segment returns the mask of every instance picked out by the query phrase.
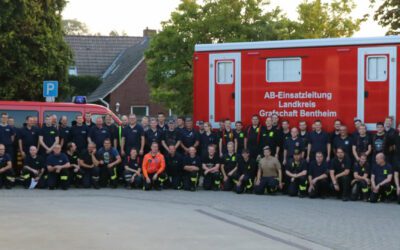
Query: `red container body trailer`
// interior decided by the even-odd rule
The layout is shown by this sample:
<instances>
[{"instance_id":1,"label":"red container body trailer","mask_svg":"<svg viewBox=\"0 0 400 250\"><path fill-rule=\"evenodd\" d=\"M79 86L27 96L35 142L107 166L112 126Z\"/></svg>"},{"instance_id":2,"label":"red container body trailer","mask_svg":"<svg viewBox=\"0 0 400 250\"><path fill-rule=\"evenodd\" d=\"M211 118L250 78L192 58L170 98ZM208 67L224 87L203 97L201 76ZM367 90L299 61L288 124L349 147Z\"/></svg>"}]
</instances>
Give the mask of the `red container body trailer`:
<instances>
[{"instance_id":1,"label":"red container body trailer","mask_svg":"<svg viewBox=\"0 0 400 250\"><path fill-rule=\"evenodd\" d=\"M240 121L248 125L253 115L265 118L275 113L295 126L301 119L310 124L319 118L328 130L332 130L334 121L339 119L351 128L355 118L362 120L373 131L377 122L383 122L386 117L392 116L398 125L400 114L400 108L397 98L400 90L399 86L398 65L400 40L399 35L373 38L346 38L299 40L235 43L213 44L204 44L196 45L193 59L194 71L194 120L210 121L214 128L219 128L218 121L229 118L233 121Z\"/></svg>"}]
</instances>

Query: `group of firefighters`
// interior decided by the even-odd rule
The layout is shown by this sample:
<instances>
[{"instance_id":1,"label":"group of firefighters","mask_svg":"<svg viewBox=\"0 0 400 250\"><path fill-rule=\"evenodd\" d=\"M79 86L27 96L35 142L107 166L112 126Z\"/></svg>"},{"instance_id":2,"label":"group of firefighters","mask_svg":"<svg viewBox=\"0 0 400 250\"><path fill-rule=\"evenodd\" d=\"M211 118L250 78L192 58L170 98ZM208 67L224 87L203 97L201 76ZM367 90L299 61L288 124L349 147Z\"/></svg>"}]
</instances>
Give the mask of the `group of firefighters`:
<instances>
[{"instance_id":1,"label":"group of firefighters","mask_svg":"<svg viewBox=\"0 0 400 250\"><path fill-rule=\"evenodd\" d=\"M234 191L238 193L274 194L278 191L293 196L316 198L333 195L345 201L352 200L361 200L374 202L396 200L400 203L400 124L397 130L392 127L393 121L389 116L384 122L376 124L376 133L370 133L358 118L354 122L355 133L349 134L347 127L336 119L334 126L334 131L330 134L324 131L320 120L315 120L310 130L304 120L292 128L287 120L279 121L279 117L275 114L265 119L265 124L261 124L260 118L255 114L251 119L251 125L244 129L242 122L238 121L233 124L229 119L219 122L219 130L214 130L208 122L198 121L195 128L192 119L181 117L167 122L164 114L160 112L156 118L143 117L139 124L135 115L121 116L122 126L114 124L111 116L97 117L93 123L91 114L78 115L74 121L69 121L65 115L59 119L54 115L47 116L41 128L38 127L37 117L28 116L22 128L15 128L7 113L2 113L0 128L0 187L12 188L18 181L28 188L68 189L72 185L85 188L116 187L122 182L128 189L160 190L166 188L194 191L200 186L205 190L215 190ZM23 158L22 170L15 167L17 154Z\"/></svg>"}]
</instances>

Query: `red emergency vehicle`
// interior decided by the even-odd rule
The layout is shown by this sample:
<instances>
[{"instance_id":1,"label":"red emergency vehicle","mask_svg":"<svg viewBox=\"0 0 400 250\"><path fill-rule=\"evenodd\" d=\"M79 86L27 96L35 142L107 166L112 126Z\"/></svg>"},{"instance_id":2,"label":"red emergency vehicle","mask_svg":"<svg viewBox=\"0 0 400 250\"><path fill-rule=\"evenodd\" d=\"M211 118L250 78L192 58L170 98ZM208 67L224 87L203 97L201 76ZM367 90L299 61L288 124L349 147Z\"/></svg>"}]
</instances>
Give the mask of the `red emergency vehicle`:
<instances>
[{"instance_id":1,"label":"red emergency vehicle","mask_svg":"<svg viewBox=\"0 0 400 250\"><path fill-rule=\"evenodd\" d=\"M10 116L14 118L16 127L22 127L26 117L31 116L37 117L40 125L44 122L44 118L48 115L56 114L59 119L63 115L67 116L69 123L75 120L77 114L85 116L85 113L91 113L92 117L92 121L95 122L96 117L100 116L111 115L115 123L119 125L122 124L120 120L112 111L107 108L103 106L92 104L63 103L49 102L40 102L18 101L0 101L0 113L6 112Z\"/></svg>"},{"instance_id":2,"label":"red emergency vehicle","mask_svg":"<svg viewBox=\"0 0 400 250\"><path fill-rule=\"evenodd\" d=\"M400 109L397 101L399 76L397 75L399 55L400 36L389 36L372 38L346 38L297 40L196 45L194 56L194 119L211 122L214 127L218 128L218 121L227 118L236 121L241 120L248 125L252 115L256 114L264 118L274 113L296 125L299 120L306 120L308 124L317 119L322 120L325 128L332 129L334 120L338 118L351 128L354 118L360 118L370 129L374 129L376 122L383 121L388 116L394 117L397 125L400 115Z\"/></svg>"}]
</instances>

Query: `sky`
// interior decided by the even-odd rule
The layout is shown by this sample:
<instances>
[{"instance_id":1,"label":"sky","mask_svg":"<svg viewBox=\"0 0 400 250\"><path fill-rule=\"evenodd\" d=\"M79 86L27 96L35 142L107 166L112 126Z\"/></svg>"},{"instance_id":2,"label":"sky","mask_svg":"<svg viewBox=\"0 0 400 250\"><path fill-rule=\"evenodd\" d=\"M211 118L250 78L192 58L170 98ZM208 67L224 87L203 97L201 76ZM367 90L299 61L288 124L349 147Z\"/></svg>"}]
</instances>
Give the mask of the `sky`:
<instances>
[{"instance_id":1,"label":"sky","mask_svg":"<svg viewBox=\"0 0 400 250\"><path fill-rule=\"evenodd\" d=\"M161 30L161 22L168 20L172 11L176 9L181 0L86 0L68 0L68 3L63 13L63 19L76 19L84 23L88 26L90 33L100 33L107 36L111 30L115 30L120 33L123 31L132 36L142 36L143 30L146 28ZM363 23L359 32L353 36L360 37L383 36L386 31L370 18L367 22ZM279 6L287 14L290 19L297 19L296 6L303 0L271 0L272 6ZM355 0L357 7L353 12L353 17L361 17L367 13L374 13L369 7L369 0ZM330 2L330 0L325 0L325 2Z\"/></svg>"}]
</instances>

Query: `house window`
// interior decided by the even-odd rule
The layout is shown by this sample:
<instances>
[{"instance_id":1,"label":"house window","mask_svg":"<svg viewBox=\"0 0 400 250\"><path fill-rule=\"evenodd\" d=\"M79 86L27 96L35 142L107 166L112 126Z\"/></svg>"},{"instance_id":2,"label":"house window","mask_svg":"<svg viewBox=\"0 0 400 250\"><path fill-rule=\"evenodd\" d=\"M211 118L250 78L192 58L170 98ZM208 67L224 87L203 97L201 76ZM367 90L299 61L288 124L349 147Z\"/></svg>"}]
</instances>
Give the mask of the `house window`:
<instances>
[{"instance_id":1,"label":"house window","mask_svg":"<svg viewBox=\"0 0 400 250\"><path fill-rule=\"evenodd\" d=\"M76 66L70 66L68 69L69 75L73 76L77 76L78 75L77 68Z\"/></svg>"},{"instance_id":2,"label":"house window","mask_svg":"<svg viewBox=\"0 0 400 250\"><path fill-rule=\"evenodd\" d=\"M387 79L387 72L388 58L385 56L371 56L367 58L367 80L372 82L376 81L380 81L380 82L388 80Z\"/></svg>"},{"instance_id":3,"label":"house window","mask_svg":"<svg viewBox=\"0 0 400 250\"><path fill-rule=\"evenodd\" d=\"M221 62L217 62L217 73L216 71L217 79L217 84L232 84L234 80L234 62L232 61L219 61Z\"/></svg>"},{"instance_id":4,"label":"house window","mask_svg":"<svg viewBox=\"0 0 400 250\"><path fill-rule=\"evenodd\" d=\"M302 75L302 68L301 70L302 63L301 58L275 58L271 59L267 59L266 64L266 78L267 82L297 82L301 81Z\"/></svg>"},{"instance_id":5,"label":"house window","mask_svg":"<svg viewBox=\"0 0 400 250\"><path fill-rule=\"evenodd\" d=\"M144 116L148 116L149 114L149 106L131 106L131 113L135 114L135 115L140 117Z\"/></svg>"}]
</instances>

